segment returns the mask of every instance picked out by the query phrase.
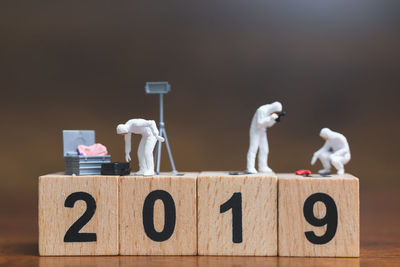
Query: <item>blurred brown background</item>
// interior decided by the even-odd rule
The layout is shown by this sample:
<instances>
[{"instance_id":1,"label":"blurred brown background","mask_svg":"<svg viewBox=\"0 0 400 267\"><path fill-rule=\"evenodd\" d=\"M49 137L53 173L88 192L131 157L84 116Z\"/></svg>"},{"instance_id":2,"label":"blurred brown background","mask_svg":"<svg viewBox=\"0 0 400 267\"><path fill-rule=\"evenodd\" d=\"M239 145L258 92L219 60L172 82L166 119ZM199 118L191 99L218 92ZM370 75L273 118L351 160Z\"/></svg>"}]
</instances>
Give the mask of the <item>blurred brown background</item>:
<instances>
[{"instance_id":1,"label":"blurred brown background","mask_svg":"<svg viewBox=\"0 0 400 267\"><path fill-rule=\"evenodd\" d=\"M0 6L0 53L1 167L0 194L7 204L1 210L18 215L28 202L32 215L36 217L37 179L39 175L64 170L61 133L63 129L95 129L97 141L106 145L115 162L124 159L123 138L115 133L115 125L136 117L158 120L158 96L144 94L145 81L170 81L173 90L165 97L166 126L178 171L223 170L244 170L250 121L257 107L276 100L281 101L288 115L268 132L270 144L270 166L277 172L292 172L301 168L319 169L320 165L310 168L311 154L323 144L318 135L323 126L345 134L349 141L353 157L346 170L360 178L361 189L380 188L399 191L398 162L400 128L399 124L400 42L400 2L383 0L369 1L238 1L1 1ZM136 151L139 137L135 137L132 150L135 170L137 166ZM171 170L164 149L162 170Z\"/></svg>"}]
</instances>

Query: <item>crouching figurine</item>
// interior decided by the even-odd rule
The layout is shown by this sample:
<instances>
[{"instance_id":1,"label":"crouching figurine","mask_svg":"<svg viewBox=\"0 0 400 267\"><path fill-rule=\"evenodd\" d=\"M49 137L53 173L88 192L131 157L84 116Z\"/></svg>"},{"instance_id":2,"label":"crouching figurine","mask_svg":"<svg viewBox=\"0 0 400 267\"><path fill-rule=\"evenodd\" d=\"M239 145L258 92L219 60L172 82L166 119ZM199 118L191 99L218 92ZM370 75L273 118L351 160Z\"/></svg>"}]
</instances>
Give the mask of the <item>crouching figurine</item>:
<instances>
[{"instance_id":1,"label":"crouching figurine","mask_svg":"<svg viewBox=\"0 0 400 267\"><path fill-rule=\"evenodd\" d=\"M339 133L333 131L327 128L323 128L320 132L320 137L326 141L324 145L317 151L314 154L311 161L311 165L314 165L318 158L320 160L323 166L323 169L319 171L319 174L326 175L330 174L331 164L336 168L339 175L344 174L344 165L350 161L351 157L349 146L347 140L345 136Z\"/></svg>"},{"instance_id":2,"label":"crouching figurine","mask_svg":"<svg viewBox=\"0 0 400 267\"><path fill-rule=\"evenodd\" d=\"M164 142L164 138L160 136L155 121L151 120L137 119L132 119L123 124L119 124L116 129L118 134L124 135L125 139L125 159L128 163L131 159L130 157L131 145L131 133L143 135L142 136L137 153L139 162L139 170L135 175L143 175L147 176L154 175L154 164L153 151L157 141Z\"/></svg>"}]
</instances>

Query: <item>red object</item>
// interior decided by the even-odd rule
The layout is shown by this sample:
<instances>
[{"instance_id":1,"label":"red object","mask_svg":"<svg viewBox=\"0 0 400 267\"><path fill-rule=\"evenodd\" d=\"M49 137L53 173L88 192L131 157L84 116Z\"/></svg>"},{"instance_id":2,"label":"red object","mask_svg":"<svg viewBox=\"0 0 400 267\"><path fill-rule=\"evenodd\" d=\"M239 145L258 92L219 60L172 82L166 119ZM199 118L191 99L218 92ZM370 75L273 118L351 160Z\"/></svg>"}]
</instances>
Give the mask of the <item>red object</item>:
<instances>
[{"instance_id":1,"label":"red object","mask_svg":"<svg viewBox=\"0 0 400 267\"><path fill-rule=\"evenodd\" d=\"M296 175L309 176L311 175L311 171L309 170L301 169L295 172Z\"/></svg>"},{"instance_id":2,"label":"red object","mask_svg":"<svg viewBox=\"0 0 400 267\"><path fill-rule=\"evenodd\" d=\"M99 143L89 146L81 145L78 146L78 150L79 154L86 156L96 156L107 155L108 153L107 148L103 145Z\"/></svg>"}]
</instances>

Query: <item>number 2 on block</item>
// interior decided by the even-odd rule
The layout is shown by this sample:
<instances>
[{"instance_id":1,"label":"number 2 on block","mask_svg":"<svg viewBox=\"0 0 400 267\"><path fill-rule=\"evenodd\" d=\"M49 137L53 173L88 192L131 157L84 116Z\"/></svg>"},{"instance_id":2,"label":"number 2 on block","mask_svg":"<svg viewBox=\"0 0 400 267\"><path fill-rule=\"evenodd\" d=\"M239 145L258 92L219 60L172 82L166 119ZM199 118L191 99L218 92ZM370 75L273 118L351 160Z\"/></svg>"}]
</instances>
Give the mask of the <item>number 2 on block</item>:
<instances>
[{"instance_id":1,"label":"number 2 on block","mask_svg":"<svg viewBox=\"0 0 400 267\"><path fill-rule=\"evenodd\" d=\"M240 192L235 192L229 200L224 203L220 206L220 213L223 213L231 209L232 209L232 239L233 243L241 243L242 241L242 196Z\"/></svg>"},{"instance_id":2,"label":"number 2 on block","mask_svg":"<svg viewBox=\"0 0 400 267\"><path fill-rule=\"evenodd\" d=\"M93 216L95 212L96 208L96 202L94 198L89 194L85 192L76 192L71 194L67 197L65 201L64 206L69 208L73 208L76 201L81 200L85 201L87 206L85 213L74 223L71 226L66 233L64 237L64 242L93 242L97 241L97 237L96 233L78 233L90 220Z\"/></svg>"}]
</instances>

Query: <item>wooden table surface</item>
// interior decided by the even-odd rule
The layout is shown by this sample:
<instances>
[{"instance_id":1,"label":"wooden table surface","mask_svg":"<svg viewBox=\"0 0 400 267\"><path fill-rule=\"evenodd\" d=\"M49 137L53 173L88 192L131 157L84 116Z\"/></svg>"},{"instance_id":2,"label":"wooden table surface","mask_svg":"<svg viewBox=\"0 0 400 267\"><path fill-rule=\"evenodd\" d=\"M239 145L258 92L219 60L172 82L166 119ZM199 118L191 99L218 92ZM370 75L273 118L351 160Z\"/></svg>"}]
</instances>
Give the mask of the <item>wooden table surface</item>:
<instances>
[{"instance_id":1,"label":"wooden table surface","mask_svg":"<svg viewBox=\"0 0 400 267\"><path fill-rule=\"evenodd\" d=\"M395 188L390 190L376 189L372 190L361 190L361 258L314 258L284 257L242 257L170 256L112 256L90 257L39 257L37 239L37 204L35 196L4 200L1 196L2 206L0 224L0 266L7 266L121 266L246 266L291 266L295 265L328 266L400 266L400 197L399 190ZM7 205L12 202L13 206Z\"/></svg>"}]
</instances>

